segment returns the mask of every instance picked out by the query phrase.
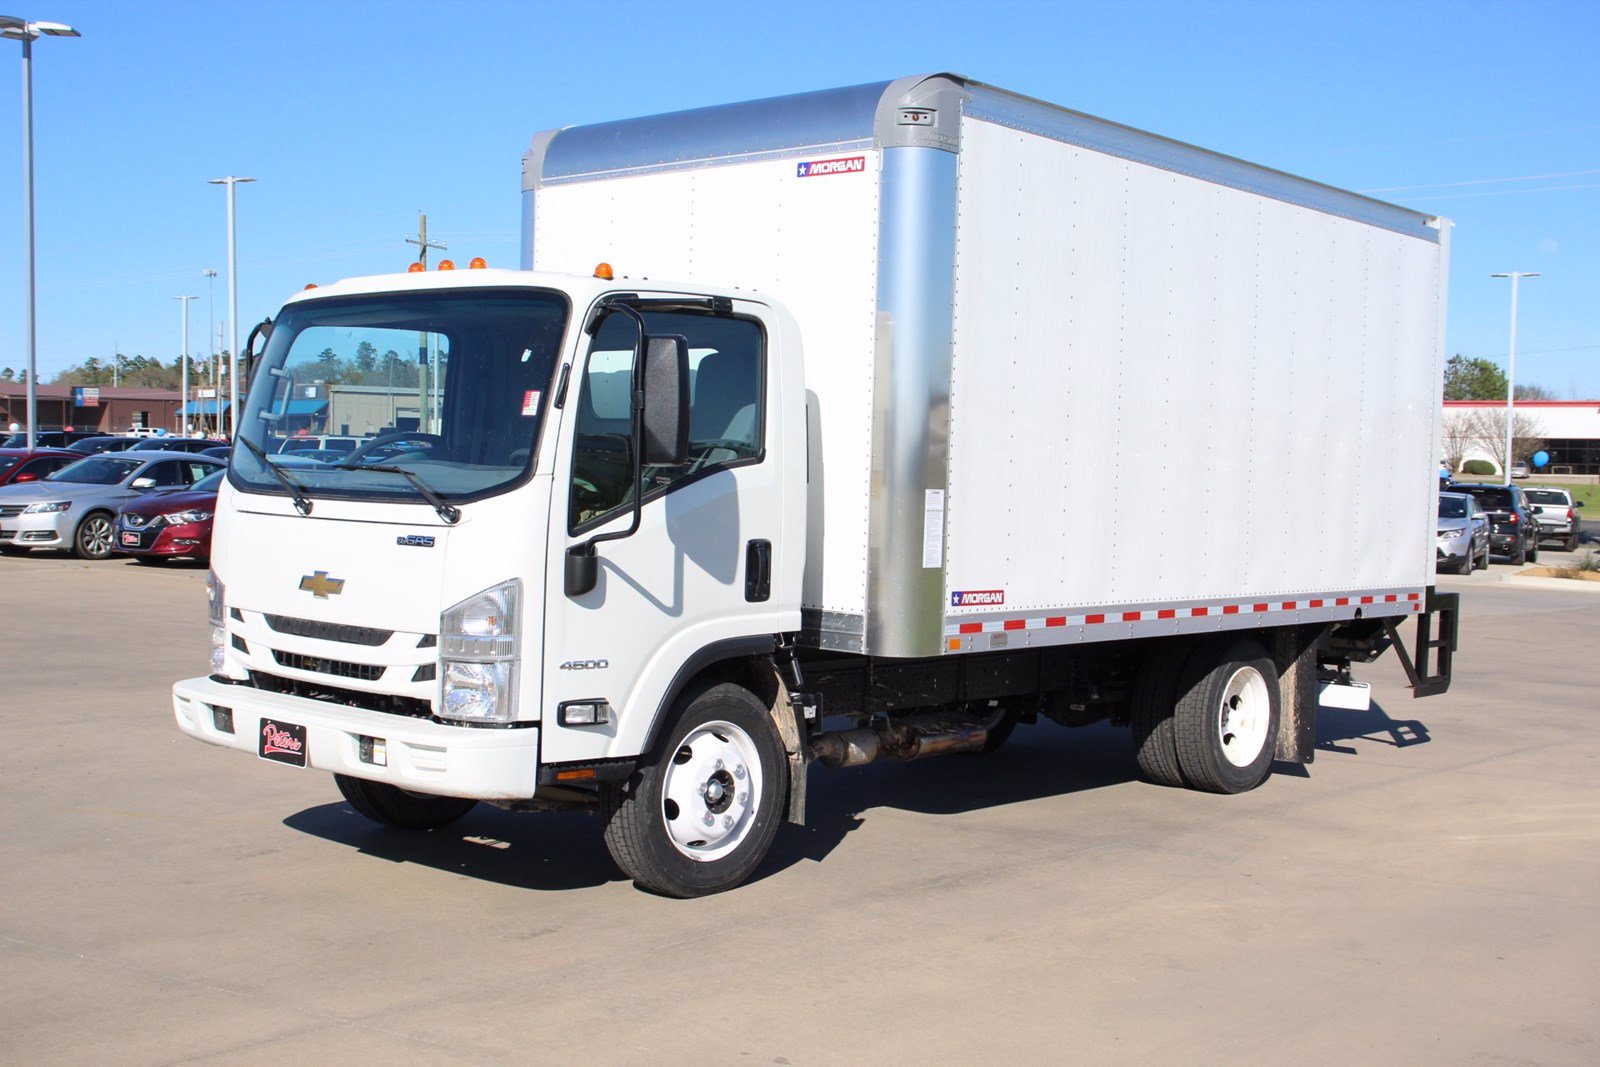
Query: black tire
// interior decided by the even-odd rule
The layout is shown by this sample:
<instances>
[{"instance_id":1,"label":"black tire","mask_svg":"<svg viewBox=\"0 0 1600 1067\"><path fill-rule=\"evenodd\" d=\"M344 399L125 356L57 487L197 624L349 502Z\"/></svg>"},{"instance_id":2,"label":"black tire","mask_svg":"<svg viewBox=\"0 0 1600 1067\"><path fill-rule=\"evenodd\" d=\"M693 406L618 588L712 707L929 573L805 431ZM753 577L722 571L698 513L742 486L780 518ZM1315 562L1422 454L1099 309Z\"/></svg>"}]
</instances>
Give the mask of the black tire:
<instances>
[{"instance_id":1,"label":"black tire","mask_svg":"<svg viewBox=\"0 0 1600 1067\"><path fill-rule=\"evenodd\" d=\"M110 512L98 511L85 516L74 532L72 550L77 558L88 560L103 560L110 557L114 543L114 523Z\"/></svg>"},{"instance_id":2,"label":"black tire","mask_svg":"<svg viewBox=\"0 0 1600 1067\"><path fill-rule=\"evenodd\" d=\"M1563 550L1567 552L1576 552L1580 546L1581 538L1580 533L1575 529L1569 536L1564 545Z\"/></svg>"},{"instance_id":3,"label":"black tire","mask_svg":"<svg viewBox=\"0 0 1600 1067\"><path fill-rule=\"evenodd\" d=\"M1527 553L1527 561L1531 563L1537 563L1539 552L1539 540L1535 538Z\"/></svg>"},{"instance_id":4,"label":"black tire","mask_svg":"<svg viewBox=\"0 0 1600 1067\"><path fill-rule=\"evenodd\" d=\"M640 888L679 898L697 897L731 889L751 876L765 857L783 819L788 786L788 765L783 745L766 707L746 689L728 682L694 688L677 701L658 744L627 783L604 788L600 805L606 844L618 867ZM707 815L712 820L707 839L680 840L697 832ZM737 784L754 780L758 788L741 793ZM719 752L726 758L709 762Z\"/></svg>"},{"instance_id":5,"label":"black tire","mask_svg":"<svg viewBox=\"0 0 1600 1067\"><path fill-rule=\"evenodd\" d=\"M1527 561L1526 543L1519 539L1516 550L1509 557L1510 564L1516 566L1523 566Z\"/></svg>"},{"instance_id":6,"label":"black tire","mask_svg":"<svg viewBox=\"0 0 1600 1067\"><path fill-rule=\"evenodd\" d=\"M1490 564L1490 552L1486 546L1481 556L1481 562L1478 557L1474 557L1473 569L1480 570L1486 570Z\"/></svg>"},{"instance_id":7,"label":"black tire","mask_svg":"<svg viewBox=\"0 0 1600 1067\"><path fill-rule=\"evenodd\" d=\"M1221 636L1203 645L1194 653L1185 671L1175 714L1178 759L1186 782L1197 790L1230 794L1244 792L1259 786L1271 769L1279 718L1279 687L1276 667L1263 648L1253 640ZM1230 717L1242 714L1246 719L1232 731Z\"/></svg>"},{"instance_id":8,"label":"black tire","mask_svg":"<svg viewBox=\"0 0 1600 1067\"><path fill-rule=\"evenodd\" d=\"M1131 702L1131 723L1137 763L1144 779L1156 784L1177 787L1186 785L1178 758L1174 713L1179 693L1178 687L1192 649L1188 644L1179 643L1146 657L1134 686Z\"/></svg>"},{"instance_id":9,"label":"black tire","mask_svg":"<svg viewBox=\"0 0 1600 1067\"><path fill-rule=\"evenodd\" d=\"M475 807L478 801L466 798L448 797L410 792L391 785L339 774L334 774L336 785L347 802L360 814L376 822L395 828L410 830L434 830L455 822Z\"/></svg>"}]
</instances>

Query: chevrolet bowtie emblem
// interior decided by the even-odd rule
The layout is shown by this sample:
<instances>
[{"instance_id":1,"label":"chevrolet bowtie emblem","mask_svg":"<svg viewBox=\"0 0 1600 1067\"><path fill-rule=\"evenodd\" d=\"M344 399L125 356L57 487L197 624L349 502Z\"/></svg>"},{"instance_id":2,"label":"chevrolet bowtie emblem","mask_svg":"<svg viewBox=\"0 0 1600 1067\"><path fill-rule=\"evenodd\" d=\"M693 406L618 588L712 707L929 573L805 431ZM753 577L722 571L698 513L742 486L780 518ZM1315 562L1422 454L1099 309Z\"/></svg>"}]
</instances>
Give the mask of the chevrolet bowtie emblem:
<instances>
[{"instance_id":1,"label":"chevrolet bowtie emblem","mask_svg":"<svg viewBox=\"0 0 1600 1067\"><path fill-rule=\"evenodd\" d=\"M329 578L328 572L319 570L308 576L303 576L299 584L299 590L311 592L317 598L326 599L331 595L337 595L341 592L346 580Z\"/></svg>"}]
</instances>

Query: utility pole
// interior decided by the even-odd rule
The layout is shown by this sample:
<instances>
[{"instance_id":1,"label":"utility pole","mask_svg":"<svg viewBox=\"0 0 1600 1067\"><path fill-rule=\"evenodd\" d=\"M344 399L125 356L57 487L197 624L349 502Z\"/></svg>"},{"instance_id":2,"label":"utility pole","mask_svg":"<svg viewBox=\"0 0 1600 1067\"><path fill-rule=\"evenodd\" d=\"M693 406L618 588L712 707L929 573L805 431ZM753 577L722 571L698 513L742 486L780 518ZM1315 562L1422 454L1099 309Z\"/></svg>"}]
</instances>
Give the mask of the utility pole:
<instances>
[{"instance_id":1,"label":"utility pole","mask_svg":"<svg viewBox=\"0 0 1600 1067\"><path fill-rule=\"evenodd\" d=\"M227 186L227 214L229 273L229 323L231 331L231 349L228 355L228 378L230 385L230 434L237 435L238 429L239 383L237 379L238 320L237 297L237 273L235 196L237 184L256 182L255 178L230 175L223 178L209 180L208 184Z\"/></svg>"},{"instance_id":2,"label":"utility pole","mask_svg":"<svg viewBox=\"0 0 1600 1067\"><path fill-rule=\"evenodd\" d=\"M1504 486L1511 486L1511 470L1513 456L1514 380L1517 334L1518 304L1518 283L1521 278L1539 277L1540 273L1520 272L1492 273L1491 278L1511 278L1511 312L1507 380L1507 401L1505 447Z\"/></svg>"},{"instance_id":3,"label":"utility pole","mask_svg":"<svg viewBox=\"0 0 1600 1067\"><path fill-rule=\"evenodd\" d=\"M434 431L430 398L431 354L428 333L419 333L419 428L421 432L430 433ZM425 271L427 267L427 255L430 247L444 251L448 249L446 243L429 241L427 234L427 215L419 210L419 229L417 234L406 236L406 242L420 246L418 258L410 269L414 271Z\"/></svg>"}]
</instances>

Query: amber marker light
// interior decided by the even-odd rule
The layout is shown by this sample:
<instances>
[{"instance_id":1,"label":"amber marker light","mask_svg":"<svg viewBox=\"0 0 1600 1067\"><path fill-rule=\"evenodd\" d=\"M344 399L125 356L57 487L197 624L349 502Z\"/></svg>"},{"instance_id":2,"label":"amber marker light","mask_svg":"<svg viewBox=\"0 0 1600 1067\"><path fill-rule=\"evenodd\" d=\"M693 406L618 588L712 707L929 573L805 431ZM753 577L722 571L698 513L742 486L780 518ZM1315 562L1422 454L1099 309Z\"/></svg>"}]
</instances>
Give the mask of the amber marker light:
<instances>
[{"instance_id":1,"label":"amber marker light","mask_svg":"<svg viewBox=\"0 0 1600 1067\"><path fill-rule=\"evenodd\" d=\"M310 290L314 289L318 287L315 283L308 283L302 288L305 290Z\"/></svg>"},{"instance_id":2,"label":"amber marker light","mask_svg":"<svg viewBox=\"0 0 1600 1067\"><path fill-rule=\"evenodd\" d=\"M469 269L486 269L487 265L486 260L482 257L474 257L469 263Z\"/></svg>"},{"instance_id":3,"label":"amber marker light","mask_svg":"<svg viewBox=\"0 0 1600 1067\"><path fill-rule=\"evenodd\" d=\"M453 261L448 259L443 259L438 265L437 270L442 271L453 271L455 268Z\"/></svg>"},{"instance_id":4,"label":"amber marker light","mask_svg":"<svg viewBox=\"0 0 1600 1067\"><path fill-rule=\"evenodd\" d=\"M413 273L425 271L425 266L419 262L412 262L408 268L408 272Z\"/></svg>"},{"instance_id":5,"label":"amber marker light","mask_svg":"<svg viewBox=\"0 0 1600 1067\"><path fill-rule=\"evenodd\" d=\"M596 265L594 272L594 277L605 280L614 280L614 272L612 266L608 263L602 262Z\"/></svg>"}]
</instances>

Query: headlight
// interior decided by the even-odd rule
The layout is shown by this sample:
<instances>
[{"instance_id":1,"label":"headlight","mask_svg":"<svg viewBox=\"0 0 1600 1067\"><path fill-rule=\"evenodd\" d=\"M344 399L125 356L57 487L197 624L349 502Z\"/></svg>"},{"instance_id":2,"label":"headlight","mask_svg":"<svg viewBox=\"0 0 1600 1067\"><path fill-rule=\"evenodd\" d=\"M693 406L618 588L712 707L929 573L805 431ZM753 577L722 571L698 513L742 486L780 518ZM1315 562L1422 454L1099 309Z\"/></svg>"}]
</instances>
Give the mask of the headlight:
<instances>
[{"instance_id":1,"label":"headlight","mask_svg":"<svg viewBox=\"0 0 1600 1067\"><path fill-rule=\"evenodd\" d=\"M225 587L213 572L208 572L207 581L208 609L208 618L211 628L210 673L221 674L225 671L226 648L226 633L224 625L225 603Z\"/></svg>"},{"instance_id":2,"label":"headlight","mask_svg":"<svg viewBox=\"0 0 1600 1067\"><path fill-rule=\"evenodd\" d=\"M60 501L56 502L43 502L30 505L23 510L23 514L38 514L63 512L69 510L71 506L71 501Z\"/></svg>"},{"instance_id":3,"label":"headlight","mask_svg":"<svg viewBox=\"0 0 1600 1067\"><path fill-rule=\"evenodd\" d=\"M477 593L444 612L441 617L440 642L442 667L438 716L465 722L504 723L516 719L520 603L521 583L516 579Z\"/></svg>"},{"instance_id":4,"label":"headlight","mask_svg":"<svg viewBox=\"0 0 1600 1067\"><path fill-rule=\"evenodd\" d=\"M201 510L189 510L158 517L158 521L163 521L169 525L180 525L203 522L212 518L212 512Z\"/></svg>"},{"instance_id":5,"label":"headlight","mask_svg":"<svg viewBox=\"0 0 1600 1067\"><path fill-rule=\"evenodd\" d=\"M1437 533L1437 538L1444 539L1452 538L1459 535L1463 531L1457 530L1439 530Z\"/></svg>"}]
</instances>

